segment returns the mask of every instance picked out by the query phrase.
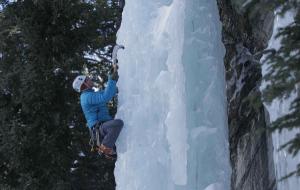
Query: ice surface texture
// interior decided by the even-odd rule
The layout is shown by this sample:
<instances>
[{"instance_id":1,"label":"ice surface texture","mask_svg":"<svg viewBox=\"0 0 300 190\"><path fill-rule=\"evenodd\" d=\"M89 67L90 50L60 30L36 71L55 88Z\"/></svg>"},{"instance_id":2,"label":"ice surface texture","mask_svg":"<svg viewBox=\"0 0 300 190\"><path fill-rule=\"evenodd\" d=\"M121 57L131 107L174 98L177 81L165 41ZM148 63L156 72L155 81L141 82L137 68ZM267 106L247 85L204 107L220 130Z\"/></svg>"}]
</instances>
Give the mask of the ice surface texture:
<instances>
[{"instance_id":1,"label":"ice surface texture","mask_svg":"<svg viewBox=\"0 0 300 190\"><path fill-rule=\"evenodd\" d=\"M121 28L118 33L118 43L125 45L126 49L119 52L119 108L117 117L124 120L125 125L117 143L119 157L116 165L115 174L117 186L117 190L225 190L229 189L230 174L227 135L227 122L224 69L223 62L224 48L221 42L221 26L216 2L209 0L200 1L196 0L128 0L125 6Z\"/></svg>"}]
</instances>

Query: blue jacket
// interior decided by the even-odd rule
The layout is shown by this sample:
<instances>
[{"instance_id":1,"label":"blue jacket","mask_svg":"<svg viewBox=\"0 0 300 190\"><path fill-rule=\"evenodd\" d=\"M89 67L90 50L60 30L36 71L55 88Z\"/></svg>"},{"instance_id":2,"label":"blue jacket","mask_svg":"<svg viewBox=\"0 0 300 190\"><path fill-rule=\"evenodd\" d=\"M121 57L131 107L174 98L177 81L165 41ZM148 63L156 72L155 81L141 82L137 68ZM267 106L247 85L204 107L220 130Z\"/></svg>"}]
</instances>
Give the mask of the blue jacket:
<instances>
[{"instance_id":1,"label":"blue jacket","mask_svg":"<svg viewBox=\"0 0 300 190\"><path fill-rule=\"evenodd\" d=\"M84 113L89 128L93 127L94 123L95 125L97 121L104 121L111 120L112 118L109 114L107 106L107 102L111 100L115 94L116 92L116 81L112 80L109 76L108 84L105 90L95 92L93 89L89 89L82 92L80 96L80 100L82 109Z\"/></svg>"}]
</instances>

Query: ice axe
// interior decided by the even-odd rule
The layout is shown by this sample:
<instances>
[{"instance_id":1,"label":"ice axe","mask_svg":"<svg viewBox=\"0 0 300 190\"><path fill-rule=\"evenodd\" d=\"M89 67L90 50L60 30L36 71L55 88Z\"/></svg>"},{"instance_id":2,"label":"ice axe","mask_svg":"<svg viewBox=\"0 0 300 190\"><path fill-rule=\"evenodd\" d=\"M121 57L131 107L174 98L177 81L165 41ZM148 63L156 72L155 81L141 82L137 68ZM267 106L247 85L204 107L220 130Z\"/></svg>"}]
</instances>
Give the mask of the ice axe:
<instances>
[{"instance_id":1,"label":"ice axe","mask_svg":"<svg viewBox=\"0 0 300 190\"><path fill-rule=\"evenodd\" d=\"M116 44L113 49L112 56L112 62L114 69L115 72L117 68L118 70L118 64L117 66L118 62L117 55L119 49L124 49L126 48L122 45L120 45Z\"/></svg>"}]
</instances>

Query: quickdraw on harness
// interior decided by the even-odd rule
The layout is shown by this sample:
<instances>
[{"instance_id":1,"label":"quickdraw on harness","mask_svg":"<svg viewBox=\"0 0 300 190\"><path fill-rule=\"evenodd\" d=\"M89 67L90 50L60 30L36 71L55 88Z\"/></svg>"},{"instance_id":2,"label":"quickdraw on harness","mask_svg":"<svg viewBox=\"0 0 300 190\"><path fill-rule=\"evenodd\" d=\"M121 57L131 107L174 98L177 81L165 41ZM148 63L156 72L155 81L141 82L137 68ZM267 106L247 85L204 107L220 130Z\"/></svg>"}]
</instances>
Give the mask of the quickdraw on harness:
<instances>
[{"instance_id":1,"label":"quickdraw on harness","mask_svg":"<svg viewBox=\"0 0 300 190\"><path fill-rule=\"evenodd\" d=\"M95 152L95 151L99 152L99 149L101 145L102 139L103 141L103 136L101 135L100 128L102 124L101 122L97 122L92 128L89 128L90 135L90 139L89 143L91 147L91 152Z\"/></svg>"}]
</instances>

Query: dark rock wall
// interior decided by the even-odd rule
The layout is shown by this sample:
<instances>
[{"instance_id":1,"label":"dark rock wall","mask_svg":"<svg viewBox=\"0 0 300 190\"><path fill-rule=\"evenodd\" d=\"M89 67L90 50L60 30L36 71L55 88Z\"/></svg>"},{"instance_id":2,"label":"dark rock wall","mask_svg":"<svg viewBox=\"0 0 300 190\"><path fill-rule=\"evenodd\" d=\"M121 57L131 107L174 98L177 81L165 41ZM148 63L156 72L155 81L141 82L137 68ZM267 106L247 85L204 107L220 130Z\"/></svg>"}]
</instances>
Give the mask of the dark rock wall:
<instances>
[{"instance_id":1,"label":"dark rock wall","mask_svg":"<svg viewBox=\"0 0 300 190\"><path fill-rule=\"evenodd\" d=\"M229 141L230 145L230 158L232 169L231 186L233 190L272 190L276 189L275 182L272 151L272 145L270 137L264 130L266 126L264 109L261 101L259 87L261 79L261 67L259 61L260 57L259 52L267 47L267 43L272 33L274 16L272 12L268 11L261 6L260 2L257 3L245 4L246 0L217 0L223 29L222 34L222 39L226 49L226 54L224 58L224 62L226 70L226 74L228 110Z\"/></svg>"}]
</instances>

